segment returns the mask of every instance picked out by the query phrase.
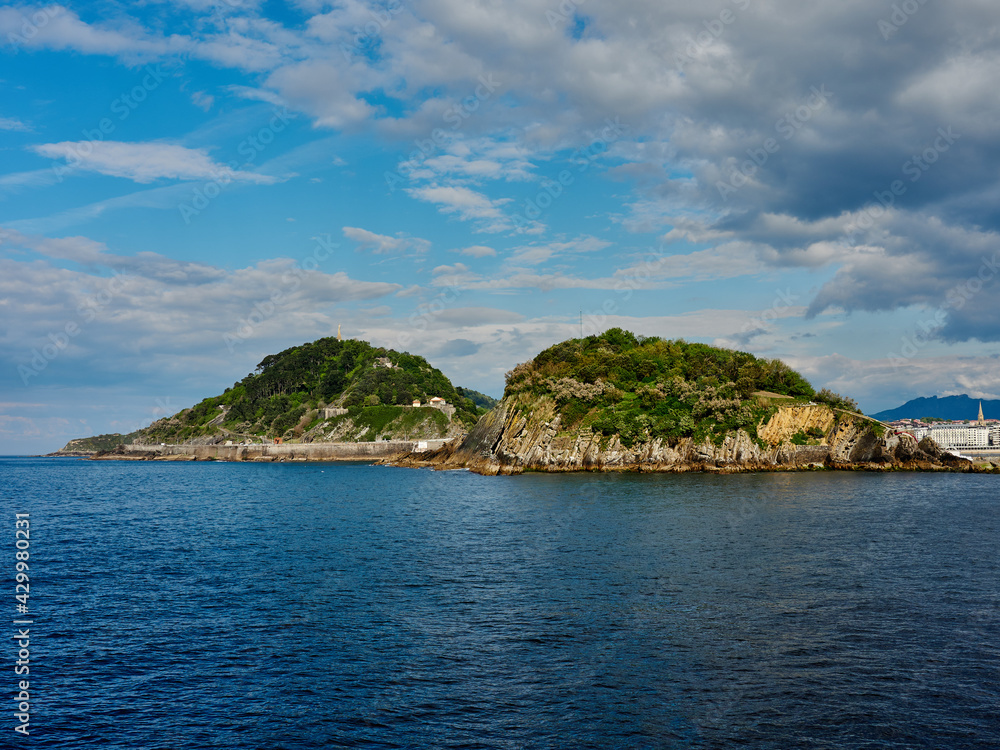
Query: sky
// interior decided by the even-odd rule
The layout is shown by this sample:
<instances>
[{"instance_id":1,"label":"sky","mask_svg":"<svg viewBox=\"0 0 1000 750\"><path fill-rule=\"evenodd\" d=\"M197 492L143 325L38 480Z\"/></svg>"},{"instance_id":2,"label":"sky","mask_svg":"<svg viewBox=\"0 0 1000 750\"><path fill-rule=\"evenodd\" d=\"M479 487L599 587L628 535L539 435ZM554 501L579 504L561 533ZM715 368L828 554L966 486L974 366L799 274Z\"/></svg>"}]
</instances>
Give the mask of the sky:
<instances>
[{"instance_id":1,"label":"sky","mask_svg":"<svg viewBox=\"0 0 1000 750\"><path fill-rule=\"evenodd\" d=\"M249 373L265 355L335 333L426 357L456 384L500 397L506 371L560 340L619 326L643 335L699 341L783 359L820 387L851 395L870 413L922 396L999 397L1000 181L1000 6L993 0L613 0L342 0L105 0L0 6L0 454L54 451L73 437L135 429L220 392Z\"/></svg>"}]
</instances>

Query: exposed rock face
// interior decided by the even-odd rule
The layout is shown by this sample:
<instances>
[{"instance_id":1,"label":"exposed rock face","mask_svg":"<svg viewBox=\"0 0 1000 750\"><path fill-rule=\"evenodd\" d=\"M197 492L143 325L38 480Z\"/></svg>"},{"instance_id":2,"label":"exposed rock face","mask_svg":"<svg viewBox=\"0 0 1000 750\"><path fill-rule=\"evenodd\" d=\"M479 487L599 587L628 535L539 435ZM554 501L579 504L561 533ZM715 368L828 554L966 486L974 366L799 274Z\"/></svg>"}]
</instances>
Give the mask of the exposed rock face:
<instances>
[{"instance_id":1,"label":"exposed rock face","mask_svg":"<svg viewBox=\"0 0 1000 750\"><path fill-rule=\"evenodd\" d=\"M544 397L527 405L507 399L482 418L461 443L453 443L437 451L410 454L392 461L395 465L469 469L484 474L512 474L530 470L550 471L621 470L656 472L711 471L726 472L823 467L849 469L885 469L889 468L971 470L971 463L940 452L936 455L921 448L910 435L881 435L877 425L863 416L834 411L826 405L802 405L783 407L758 429L759 441L742 430L728 433L721 442L655 438L624 446L618 435L603 436L588 429L562 430L554 401ZM811 441L812 445L794 445L791 437L803 434L824 435Z\"/></svg>"}]
</instances>

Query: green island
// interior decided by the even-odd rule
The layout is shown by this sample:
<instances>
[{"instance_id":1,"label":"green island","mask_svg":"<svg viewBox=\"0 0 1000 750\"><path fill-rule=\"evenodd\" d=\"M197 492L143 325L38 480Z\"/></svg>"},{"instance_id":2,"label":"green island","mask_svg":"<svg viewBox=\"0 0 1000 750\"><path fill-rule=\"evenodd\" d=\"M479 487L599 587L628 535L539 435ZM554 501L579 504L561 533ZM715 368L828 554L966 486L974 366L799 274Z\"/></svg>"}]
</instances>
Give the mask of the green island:
<instances>
[{"instance_id":1,"label":"green island","mask_svg":"<svg viewBox=\"0 0 1000 750\"><path fill-rule=\"evenodd\" d=\"M488 403L490 398L474 391L456 388L440 370L431 366L423 357L375 347L361 340L343 340L327 337L264 357L254 371L220 395L205 399L188 409L158 421L132 435L129 442L178 443L208 439L257 440L261 439L308 442L337 441L355 442L416 437L442 437L469 429L486 409L475 402ZM454 411L426 406L434 399L443 399Z\"/></svg>"},{"instance_id":2,"label":"green island","mask_svg":"<svg viewBox=\"0 0 1000 750\"><path fill-rule=\"evenodd\" d=\"M614 327L604 333L557 343L507 373L505 392L499 401L471 389L458 388L421 356L375 347L363 341L324 338L265 357L250 374L223 392L128 435L105 435L71 441L59 454L119 458L181 460L380 460L397 465L466 468L486 474L538 471L737 471L832 468L966 470L969 461L942 451L927 437L920 442L860 413L855 401L826 389L818 391L801 375L782 361L699 343L642 336Z\"/></svg>"},{"instance_id":3,"label":"green island","mask_svg":"<svg viewBox=\"0 0 1000 750\"><path fill-rule=\"evenodd\" d=\"M638 336L616 327L596 336L568 340L547 349L507 374L504 398L515 400L529 410L532 401L550 397L557 403L562 431L587 427L607 438L616 434L626 448L643 439L692 437L697 441L709 438L719 445L727 433L741 429L757 439L757 426L767 421L780 405L815 402L857 413L856 402L825 389L816 393L806 379L778 359L760 359L748 353L683 341ZM799 439L805 443L810 437L804 434Z\"/></svg>"}]
</instances>

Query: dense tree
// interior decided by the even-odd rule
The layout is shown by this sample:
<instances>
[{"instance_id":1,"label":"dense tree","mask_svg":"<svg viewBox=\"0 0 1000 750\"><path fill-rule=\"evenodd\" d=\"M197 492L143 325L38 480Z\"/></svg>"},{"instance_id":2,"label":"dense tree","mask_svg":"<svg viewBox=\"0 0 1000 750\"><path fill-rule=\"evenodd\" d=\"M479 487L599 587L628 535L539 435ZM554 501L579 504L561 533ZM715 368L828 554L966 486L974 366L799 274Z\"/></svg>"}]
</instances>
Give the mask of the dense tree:
<instances>
[{"instance_id":1,"label":"dense tree","mask_svg":"<svg viewBox=\"0 0 1000 750\"><path fill-rule=\"evenodd\" d=\"M414 398L426 402L436 395L456 406L458 419L471 423L475 420L476 406L460 395L445 376L421 357L372 346L365 341L324 338L263 357L253 372L220 396L206 400L171 418L171 428L159 427L165 438L173 438L186 429L188 436L211 432L209 422L218 419L225 429L243 434L280 435L297 424L304 414L321 402L349 407L377 404L383 406L410 405Z\"/></svg>"},{"instance_id":2,"label":"dense tree","mask_svg":"<svg viewBox=\"0 0 1000 750\"><path fill-rule=\"evenodd\" d=\"M641 436L675 438L687 436L723 435L726 431L742 428L755 435L756 426L771 408L754 397L756 391L767 391L800 399L813 398L814 390L802 376L779 360L758 358L751 354L680 340L638 337L617 327L597 336L568 340L555 345L508 373L505 396L552 396L560 406L564 427L587 419L594 430L608 435L616 433L627 446Z\"/></svg>"}]
</instances>

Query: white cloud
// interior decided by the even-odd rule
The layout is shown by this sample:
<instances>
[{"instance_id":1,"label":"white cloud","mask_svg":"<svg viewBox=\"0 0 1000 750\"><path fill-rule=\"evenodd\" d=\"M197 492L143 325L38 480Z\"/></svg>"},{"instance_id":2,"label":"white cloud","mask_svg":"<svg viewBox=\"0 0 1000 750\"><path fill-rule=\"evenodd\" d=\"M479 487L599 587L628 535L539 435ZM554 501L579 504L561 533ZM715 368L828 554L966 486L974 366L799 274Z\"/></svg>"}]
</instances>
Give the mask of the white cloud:
<instances>
[{"instance_id":1,"label":"white cloud","mask_svg":"<svg viewBox=\"0 0 1000 750\"><path fill-rule=\"evenodd\" d=\"M339 65L325 61L312 60L278 68L268 77L266 85L277 91L281 98L291 106L313 115L317 127L342 128L360 123L375 115L375 109L351 92L361 88L361 84L354 83Z\"/></svg>"},{"instance_id":2,"label":"white cloud","mask_svg":"<svg viewBox=\"0 0 1000 750\"><path fill-rule=\"evenodd\" d=\"M411 249L417 252L425 252L430 246L429 242L420 238L410 237L400 234L395 237L376 233L360 228L346 226L342 228L344 236L358 243L358 249L376 254L388 254L401 253Z\"/></svg>"},{"instance_id":3,"label":"white cloud","mask_svg":"<svg viewBox=\"0 0 1000 750\"><path fill-rule=\"evenodd\" d=\"M563 242L537 243L516 248L509 260L511 264L516 265L520 264L537 265L558 256L596 252L611 246L610 242L590 236L586 236L574 240Z\"/></svg>"},{"instance_id":4,"label":"white cloud","mask_svg":"<svg viewBox=\"0 0 1000 750\"><path fill-rule=\"evenodd\" d=\"M916 357L902 362L885 359L861 360L835 353L812 357L804 356L785 358L789 365L803 373L816 388L826 387L857 399L863 408L869 413L899 406L913 398L924 396L968 394L975 398L1000 398L996 376L998 361L997 356L960 356Z\"/></svg>"},{"instance_id":5,"label":"white cloud","mask_svg":"<svg viewBox=\"0 0 1000 750\"><path fill-rule=\"evenodd\" d=\"M491 247L480 245L474 245L465 248L459 251L461 254L476 258L490 257L497 255L497 251Z\"/></svg>"},{"instance_id":6,"label":"white cloud","mask_svg":"<svg viewBox=\"0 0 1000 750\"><path fill-rule=\"evenodd\" d=\"M0 117L0 130L8 131L31 132L32 128L20 120L15 118Z\"/></svg>"},{"instance_id":7,"label":"white cloud","mask_svg":"<svg viewBox=\"0 0 1000 750\"><path fill-rule=\"evenodd\" d=\"M16 194L29 187L40 187L52 184L58 181L58 177L52 169L43 169L26 172L19 172L0 176L0 193L9 194Z\"/></svg>"},{"instance_id":8,"label":"white cloud","mask_svg":"<svg viewBox=\"0 0 1000 750\"><path fill-rule=\"evenodd\" d=\"M224 336L240 330L254 310L260 320L238 337L240 345L261 338L270 346L288 338L290 330L303 341L336 331L336 310L357 302L368 302L394 294L402 288L400 284L357 280L342 272L304 271L290 258L275 258L233 271L205 264L179 261L146 252L129 257L110 253L102 244L85 237L35 238L6 232L2 244L26 247L47 257L41 260L0 259L0 299L17 312L22 323L8 332L0 343L3 360L24 365L51 332L64 331L68 322L76 322L82 332L74 336L73 343L29 384L76 378L100 381L102 370L112 361L117 372L153 379L188 368L202 372L230 356ZM47 258L80 262L87 270L72 270L49 262ZM73 366L58 374L68 362ZM118 271L108 277L107 268Z\"/></svg>"},{"instance_id":9,"label":"white cloud","mask_svg":"<svg viewBox=\"0 0 1000 750\"><path fill-rule=\"evenodd\" d=\"M66 160L70 168L92 171L111 176L126 178L138 183L148 183L158 179L238 181L260 184L270 184L280 181L275 177L252 172L235 170L213 161L205 149L191 149L179 145L157 142L131 143L115 141L58 142L31 147L35 152L48 158Z\"/></svg>"},{"instance_id":10,"label":"white cloud","mask_svg":"<svg viewBox=\"0 0 1000 750\"><path fill-rule=\"evenodd\" d=\"M196 91L191 94L192 103L196 106L205 111L209 111L212 107L216 98L202 91Z\"/></svg>"},{"instance_id":11,"label":"white cloud","mask_svg":"<svg viewBox=\"0 0 1000 750\"><path fill-rule=\"evenodd\" d=\"M539 289L545 291L557 289L602 289L609 290L622 288L621 280L613 278L599 278L587 279L556 273L537 273L517 270L495 278L486 278L472 274L435 280L435 285L457 285L466 290L493 291L507 291L521 289Z\"/></svg>"},{"instance_id":12,"label":"white cloud","mask_svg":"<svg viewBox=\"0 0 1000 750\"><path fill-rule=\"evenodd\" d=\"M482 231L493 232L505 231L513 225L499 208L510 199L492 200L485 195L462 186L427 186L429 187L407 188L406 192L412 197L438 205L440 212L448 214L456 214L461 220L475 222Z\"/></svg>"},{"instance_id":13,"label":"white cloud","mask_svg":"<svg viewBox=\"0 0 1000 750\"><path fill-rule=\"evenodd\" d=\"M461 263L456 263L452 265L441 265L434 268L431 273L435 276L446 274L450 274L452 276L459 276L467 274L469 271L468 267Z\"/></svg>"},{"instance_id":14,"label":"white cloud","mask_svg":"<svg viewBox=\"0 0 1000 750\"><path fill-rule=\"evenodd\" d=\"M995 95L995 83L1000 73L1000 52L990 50L984 52L959 54L940 65L930 69L917 77L898 94L897 101L902 107L923 110L940 119L941 125L951 125L963 135L974 133L983 135L992 134L1000 117L1000 108Z\"/></svg>"}]
</instances>

